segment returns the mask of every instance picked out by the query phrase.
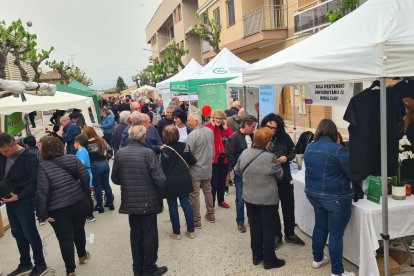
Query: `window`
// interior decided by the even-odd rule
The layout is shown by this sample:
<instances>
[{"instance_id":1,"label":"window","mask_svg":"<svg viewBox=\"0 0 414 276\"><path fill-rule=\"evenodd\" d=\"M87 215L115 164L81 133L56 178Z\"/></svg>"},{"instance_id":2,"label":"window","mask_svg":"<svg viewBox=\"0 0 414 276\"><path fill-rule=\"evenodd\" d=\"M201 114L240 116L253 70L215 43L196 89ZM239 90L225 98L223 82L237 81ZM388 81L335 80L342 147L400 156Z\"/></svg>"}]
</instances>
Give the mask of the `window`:
<instances>
[{"instance_id":1,"label":"window","mask_svg":"<svg viewBox=\"0 0 414 276\"><path fill-rule=\"evenodd\" d=\"M208 18L208 14L206 10L201 16L202 17L202 21L205 25L206 24L208 20L207 21Z\"/></svg>"},{"instance_id":2,"label":"window","mask_svg":"<svg viewBox=\"0 0 414 276\"><path fill-rule=\"evenodd\" d=\"M175 23L179 22L182 18L181 17L181 4L179 4L174 11L174 15Z\"/></svg>"},{"instance_id":3,"label":"window","mask_svg":"<svg viewBox=\"0 0 414 276\"><path fill-rule=\"evenodd\" d=\"M227 0L226 2L227 8L228 22L228 26L231 26L235 24L235 15L234 4L234 0Z\"/></svg>"},{"instance_id":4,"label":"window","mask_svg":"<svg viewBox=\"0 0 414 276\"><path fill-rule=\"evenodd\" d=\"M213 12L213 17L215 21L219 24L221 23L220 18L220 12L219 8L216 8Z\"/></svg>"}]
</instances>

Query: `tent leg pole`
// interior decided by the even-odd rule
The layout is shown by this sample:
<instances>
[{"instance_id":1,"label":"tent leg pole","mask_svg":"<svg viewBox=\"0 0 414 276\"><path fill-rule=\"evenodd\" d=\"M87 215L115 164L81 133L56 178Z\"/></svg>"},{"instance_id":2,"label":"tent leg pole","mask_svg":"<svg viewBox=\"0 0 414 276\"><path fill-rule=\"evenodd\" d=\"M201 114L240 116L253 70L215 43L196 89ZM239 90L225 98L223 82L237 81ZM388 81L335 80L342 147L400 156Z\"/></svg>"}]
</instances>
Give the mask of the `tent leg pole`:
<instances>
[{"instance_id":1,"label":"tent leg pole","mask_svg":"<svg viewBox=\"0 0 414 276\"><path fill-rule=\"evenodd\" d=\"M247 91L247 87L245 86L243 86L243 102L244 104L243 105L246 113L247 115L247 107L246 100L247 96L246 95Z\"/></svg>"},{"instance_id":2,"label":"tent leg pole","mask_svg":"<svg viewBox=\"0 0 414 276\"><path fill-rule=\"evenodd\" d=\"M297 141L296 140L296 105L295 86L292 86L291 89L293 89L292 96L292 107L293 125L293 138L295 145Z\"/></svg>"},{"instance_id":3,"label":"tent leg pole","mask_svg":"<svg viewBox=\"0 0 414 276\"><path fill-rule=\"evenodd\" d=\"M387 174L388 176L387 167L387 106L386 83L385 78L381 77L380 80L380 119L381 125L380 129L381 147L381 172L382 194L382 212L383 232L381 235L383 239L384 251L384 271L386 276L390 276L389 263L389 243L388 220L388 203L387 180Z\"/></svg>"}]
</instances>

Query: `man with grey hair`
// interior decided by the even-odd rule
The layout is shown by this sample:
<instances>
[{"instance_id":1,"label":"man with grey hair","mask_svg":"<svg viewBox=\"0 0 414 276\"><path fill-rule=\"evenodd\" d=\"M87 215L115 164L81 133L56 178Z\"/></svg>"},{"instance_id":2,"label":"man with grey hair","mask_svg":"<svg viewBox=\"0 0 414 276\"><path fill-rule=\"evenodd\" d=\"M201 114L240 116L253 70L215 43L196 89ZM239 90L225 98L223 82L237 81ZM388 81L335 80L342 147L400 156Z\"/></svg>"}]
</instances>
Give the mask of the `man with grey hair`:
<instances>
[{"instance_id":1,"label":"man with grey hair","mask_svg":"<svg viewBox=\"0 0 414 276\"><path fill-rule=\"evenodd\" d=\"M241 104L239 100L237 100L233 102L230 109L224 111L227 116L228 117L232 117L230 116L236 115L238 114L240 107L241 109Z\"/></svg>"},{"instance_id":2,"label":"man with grey hair","mask_svg":"<svg viewBox=\"0 0 414 276\"><path fill-rule=\"evenodd\" d=\"M128 132L131 126L134 126L141 125L141 119L140 115L141 113L137 111L131 113L129 123L128 121L129 126L126 127L123 132L121 142L119 148L123 148L124 147L128 144L129 140L129 132Z\"/></svg>"},{"instance_id":3,"label":"man with grey hair","mask_svg":"<svg viewBox=\"0 0 414 276\"><path fill-rule=\"evenodd\" d=\"M210 181L212 174L212 165L214 154L214 136L213 131L202 124L202 119L200 113L191 113L188 119L188 123L193 130L188 137L187 144L190 150L198 162L190 168L190 173L192 177L194 192L190 194L190 203L191 203L194 215L196 228L201 228L200 199L200 187L203 191L207 212L206 211L205 219L210 222L215 222L215 219L213 203L212 190Z\"/></svg>"},{"instance_id":4,"label":"man with grey hair","mask_svg":"<svg viewBox=\"0 0 414 276\"><path fill-rule=\"evenodd\" d=\"M119 150L122 139L122 137L124 130L129 126L128 122L129 124L131 113L128 111L122 111L119 115L119 123L115 128L113 132L113 138L112 136L114 154Z\"/></svg>"},{"instance_id":5,"label":"man with grey hair","mask_svg":"<svg viewBox=\"0 0 414 276\"><path fill-rule=\"evenodd\" d=\"M130 126L129 137L130 141L126 147L119 150L115 156L111 177L114 184L121 186L121 205L118 212L129 215L130 233L130 239L133 262L133 271L135 276L140 275L162 275L168 271L167 266L157 267L156 262L159 243L158 239L157 218L157 213L160 212L160 208L158 199L160 190L164 187L166 179L156 154L145 146L147 129L143 126Z\"/></svg>"},{"instance_id":6,"label":"man with grey hair","mask_svg":"<svg viewBox=\"0 0 414 276\"><path fill-rule=\"evenodd\" d=\"M147 146L153 150L157 155L160 153L161 146L163 145L162 141L159 135L158 134L157 130L151 123L151 121L149 115L141 113L140 116L141 125L142 125L147 128L146 138Z\"/></svg>"},{"instance_id":7,"label":"man with grey hair","mask_svg":"<svg viewBox=\"0 0 414 276\"><path fill-rule=\"evenodd\" d=\"M75 137L81 133L81 131L80 127L73 122L67 116L63 116L61 117L60 118L60 123L63 127L62 131L58 131L57 134L62 137L62 142L67 145L66 146L66 153L75 155L76 154L76 150L74 147L74 141Z\"/></svg>"}]
</instances>

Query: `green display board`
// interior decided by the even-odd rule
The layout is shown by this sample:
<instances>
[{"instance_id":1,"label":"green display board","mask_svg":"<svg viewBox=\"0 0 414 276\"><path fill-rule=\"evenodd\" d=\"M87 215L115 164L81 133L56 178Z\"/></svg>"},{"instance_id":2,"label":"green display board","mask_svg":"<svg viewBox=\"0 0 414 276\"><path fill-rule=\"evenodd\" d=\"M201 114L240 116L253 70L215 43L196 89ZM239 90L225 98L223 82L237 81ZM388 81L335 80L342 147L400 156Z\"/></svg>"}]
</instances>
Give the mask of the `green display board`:
<instances>
[{"instance_id":1,"label":"green display board","mask_svg":"<svg viewBox=\"0 0 414 276\"><path fill-rule=\"evenodd\" d=\"M204 106L205 105L210 105L213 111L214 110L218 109L223 110L223 111L227 109L227 92L226 85L224 84L216 84L212 85L202 85L197 87L197 90L199 105L200 108Z\"/></svg>"},{"instance_id":2,"label":"green display board","mask_svg":"<svg viewBox=\"0 0 414 276\"><path fill-rule=\"evenodd\" d=\"M380 203L382 192L381 184L381 180L379 177L369 176L368 179L368 186L367 199L378 204Z\"/></svg>"},{"instance_id":3,"label":"green display board","mask_svg":"<svg viewBox=\"0 0 414 276\"><path fill-rule=\"evenodd\" d=\"M15 136L22 132L22 131L25 127L24 122L22 118L22 114L21 112L17 112L15 113L10 114L12 115L5 116L5 118L6 132L12 136Z\"/></svg>"}]
</instances>

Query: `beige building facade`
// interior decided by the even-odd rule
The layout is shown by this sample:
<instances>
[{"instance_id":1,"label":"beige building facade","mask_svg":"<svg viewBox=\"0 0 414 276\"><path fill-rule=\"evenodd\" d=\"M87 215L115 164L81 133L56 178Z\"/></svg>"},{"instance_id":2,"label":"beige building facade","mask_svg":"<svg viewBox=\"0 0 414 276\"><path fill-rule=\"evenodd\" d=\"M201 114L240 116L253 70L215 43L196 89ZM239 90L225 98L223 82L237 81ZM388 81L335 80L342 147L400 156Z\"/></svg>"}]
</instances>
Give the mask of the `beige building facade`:
<instances>
[{"instance_id":1,"label":"beige building facade","mask_svg":"<svg viewBox=\"0 0 414 276\"><path fill-rule=\"evenodd\" d=\"M243 60L252 63L261 60L298 42L326 27L329 23L326 13L341 6L342 0L200 0L196 1L174 0L164 0L147 27L147 41L151 43L152 57L157 58L162 56L162 51L169 39L174 39L178 42L183 42L185 47L191 51L183 60L185 65L192 57L202 64L205 64L215 56L211 46L196 35L192 29L194 22L194 13L198 12L202 17L206 15L220 22L222 26L220 48L226 47ZM316 127L321 118L332 118L332 108L321 106L308 106L300 108L301 98L297 95L295 111L300 124L307 127ZM280 99L279 114L288 120L292 120L292 89L284 88ZM181 21L177 21L177 7L180 7Z\"/></svg>"}]
</instances>

